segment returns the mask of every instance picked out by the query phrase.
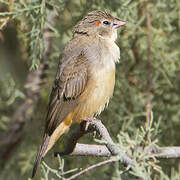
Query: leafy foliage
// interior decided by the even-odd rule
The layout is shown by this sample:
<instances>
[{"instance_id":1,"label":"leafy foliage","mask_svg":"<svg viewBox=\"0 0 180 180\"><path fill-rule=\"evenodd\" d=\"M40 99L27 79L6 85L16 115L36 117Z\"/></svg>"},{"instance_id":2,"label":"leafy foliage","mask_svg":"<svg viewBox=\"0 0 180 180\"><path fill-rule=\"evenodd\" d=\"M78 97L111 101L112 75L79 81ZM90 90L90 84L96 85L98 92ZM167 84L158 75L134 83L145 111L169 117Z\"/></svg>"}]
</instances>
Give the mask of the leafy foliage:
<instances>
[{"instance_id":1,"label":"leafy foliage","mask_svg":"<svg viewBox=\"0 0 180 180\"><path fill-rule=\"evenodd\" d=\"M7 128L7 124L9 123L10 119L9 114L11 114L11 111L16 107L17 103L17 99L24 99L25 97L25 95L20 91L16 85L14 80L13 79L10 75L9 73L2 78L0 78L0 85L1 83L0 90L0 95L1 93L0 102L1 106L0 107L0 113L1 111L0 120L0 129L2 130L6 130Z\"/></svg>"}]
</instances>

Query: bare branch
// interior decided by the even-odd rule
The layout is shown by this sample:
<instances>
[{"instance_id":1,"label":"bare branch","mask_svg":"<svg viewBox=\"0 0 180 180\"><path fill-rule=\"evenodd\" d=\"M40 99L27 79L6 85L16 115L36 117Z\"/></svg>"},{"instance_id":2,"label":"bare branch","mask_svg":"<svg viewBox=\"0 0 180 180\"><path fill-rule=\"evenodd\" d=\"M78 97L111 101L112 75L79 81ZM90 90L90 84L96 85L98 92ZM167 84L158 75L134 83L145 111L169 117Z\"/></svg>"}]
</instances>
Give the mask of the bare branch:
<instances>
[{"instance_id":1,"label":"bare branch","mask_svg":"<svg viewBox=\"0 0 180 180\"><path fill-rule=\"evenodd\" d=\"M113 155L109 152L109 151L105 145L95 145L83 144L77 143L75 148L71 154L68 155L75 156L92 156L105 157L109 157ZM180 146L175 146L173 147L161 147L157 148L153 147L152 148L147 150L147 154L153 154L157 157L161 159L166 158L180 158ZM144 148L140 147L136 149L138 150L136 151L143 152L143 149Z\"/></svg>"},{"instance_id":2,"label":"bare branch","mask_svg":"<svg viewBox=\"0 0 180 180\"><path fill-rule=\"evenodd\" d=\"M73 152L68 155L75 156L92 156L105 157L109 157L113 155L111 153L105 145L101 145L89 144L83 144L77 143L75 148L74 148Z\"/></svg>"}]
</instances>

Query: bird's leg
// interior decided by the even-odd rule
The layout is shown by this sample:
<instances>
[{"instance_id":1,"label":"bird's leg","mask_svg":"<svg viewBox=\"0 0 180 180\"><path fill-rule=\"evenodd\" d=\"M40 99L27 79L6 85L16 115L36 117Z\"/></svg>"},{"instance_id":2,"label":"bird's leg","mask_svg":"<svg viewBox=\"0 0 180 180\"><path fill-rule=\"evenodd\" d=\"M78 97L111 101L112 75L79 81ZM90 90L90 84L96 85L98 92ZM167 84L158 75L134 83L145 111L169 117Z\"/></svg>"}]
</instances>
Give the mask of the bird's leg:
<instances>
[{"instance_id":1,"label":"bird's leg","mask_svg":"<svg viewBox=\"0 0 180 180\"><path fill-rule=\"evenodd\" d=\"M74 149L78 140L85 134L91 131L88 130L88 131L85 130L86 126L87 121L86 123L86 121L82 121L80 124L80 126L79 126L73 130L73 131L69 133L69 135L67 139L67 143L65 147L65 150L62 152L55 152L54 154L56 157L59 153L60 156L67 155L73 152Z\"/></svg>"},{"instance_id":2,"label":"bird's leg","mask_svg":"<svg viewBox=\"0 0 180 180\"><path fill-rule=\"evenodd\" d=\"M67 142L65 148L66 149L62 152L55 152L54 154L55 158L57 155L64 156L62 155L67 155L72 153L75 147L78 140L85 134L85 129L84 131L85 124L86 122L84 121L79 124L81 125L76 128L71 132L69 134L67 138Z\"/></svg>"},{"instance_id":3,"label":"bird's leg","mask_svg":"<svg viewBox=\"0 0 180 180\"><path fill-rule=\"evenodd\" d=\"M84 118L82 122L80 124L80 126L79 126L70 133L68 137L66 146L64 151L62 152L55 152L54 154L55 156L60 155L60 156L67 155L72 153L75 147L77 142L84 134L92 132L94 132L92 133L96 132L92 127L92 129L88 127L90 123L92 123L94 121L100 121L94 117L90 118Z\"/></svg>"}]
</instances>

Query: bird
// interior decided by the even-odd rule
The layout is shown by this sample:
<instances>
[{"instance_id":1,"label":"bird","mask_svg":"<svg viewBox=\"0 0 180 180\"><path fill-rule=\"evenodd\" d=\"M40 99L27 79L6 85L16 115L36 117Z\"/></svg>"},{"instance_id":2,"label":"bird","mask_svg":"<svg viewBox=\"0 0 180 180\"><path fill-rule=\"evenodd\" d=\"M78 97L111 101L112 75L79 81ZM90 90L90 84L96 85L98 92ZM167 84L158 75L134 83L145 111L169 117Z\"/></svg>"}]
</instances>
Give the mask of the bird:
<instances>
[{"instance_id":1,"label":"bird","mask_svg":"<svg viewBox=\"0 0 180 180\"><path fill-rule=\"evenodd\" d=\"M126 22L115 17L105 11L97 10L92 10L75 25L72 39L67 44L64 48L60 56L60 61L58 65L56 74L49 100L44 133L42 143L36 157L33 168L32 177L33 179L41 160L53 146L60 136L67 133L72 123L80 123L84 119L94 117L102 112L108 103L113 94L115 82L115 64L120 60L120 52L119 48L115 42L117 38L117 28L126 24Z\"/></svg>"}]
</instances>

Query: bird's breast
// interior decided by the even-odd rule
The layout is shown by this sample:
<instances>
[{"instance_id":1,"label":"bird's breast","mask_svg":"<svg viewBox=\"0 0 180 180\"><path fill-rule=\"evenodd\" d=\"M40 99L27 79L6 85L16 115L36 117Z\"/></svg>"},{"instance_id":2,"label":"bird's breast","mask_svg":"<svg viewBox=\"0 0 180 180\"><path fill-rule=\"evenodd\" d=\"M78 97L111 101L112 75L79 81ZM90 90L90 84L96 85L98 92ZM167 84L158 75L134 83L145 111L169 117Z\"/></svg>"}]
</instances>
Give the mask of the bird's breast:
<instances>
[{"instance_id":1,"label":"bird's breast","mask_svg":"<svg viewBox=\"0 0 180 180\"><path fill-rule=\"evenodd\" d=\"M94 83L94 89L92 95L93 104L96 104L96 108L94 113L99 114L100 114L103 109L104 109L105 105L108 105L109 99L112 97L114 89L115 79L115 64L112 64L112 67L105 67L102 69L96 72L96 73L93 78L92 83Z\"/></svg>"},{"instance_id":2,"label":"bird's breast","mask_svg":"<svg viewBox=\"0 0 180 180\"><path fill-rule=\"evenodd\" d=\"M95 114L100 114L101 112L109 101L109 100L112 96L114 88L115 80L115 64L113 60L111 63L101 66L98 65L90 70L92 71L86 87L84 91L80 96L78 99L77 107L74 110L74 116L73 120L74 122L78 122L87 117L91 117Z\"/></svg>"},{"instance_id":3,"label":"bird's breast","mask_svg":"<svg viewBox=\"0 0 180 180\"><path fill-rule=\"evenodd\" d=\"M95 56L89 56L87 57L92 57L95 59L91 59L92 64L89 67L88 80L86 87L83 93L78 97L77 104L76 108L73 111L73 116L72 121L75 122L79 122L84 118L91 117L96 114L100 114L101 112L105 107L108 103L113 94L115 82L115 62L117 62L119 58L120 54L118 46L113 42L108 42L106 43L102 42L103 46L101 49L99 58L95 58Z\"/></svg>"}]
</instances>

